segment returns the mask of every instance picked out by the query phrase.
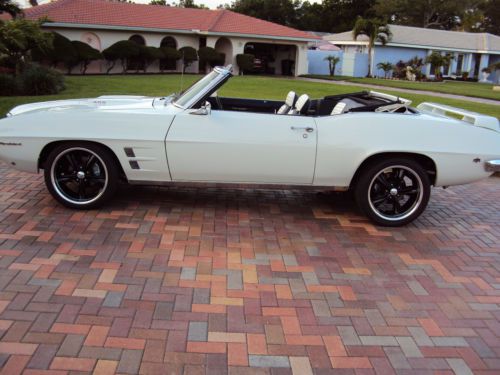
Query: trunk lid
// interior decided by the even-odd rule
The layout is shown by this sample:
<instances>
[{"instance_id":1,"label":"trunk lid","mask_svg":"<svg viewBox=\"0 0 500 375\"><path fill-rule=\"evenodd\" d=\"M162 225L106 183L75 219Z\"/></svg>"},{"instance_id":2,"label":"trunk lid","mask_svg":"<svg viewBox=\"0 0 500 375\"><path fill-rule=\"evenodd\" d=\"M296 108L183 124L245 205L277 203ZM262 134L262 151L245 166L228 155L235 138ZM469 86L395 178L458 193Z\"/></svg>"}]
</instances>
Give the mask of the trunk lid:
<instances>
[{"instance_id":1,"label":"trunk lid","mask_svg":"<svg viewBox=\"0 0 500 375\"><path fill-rule=\"evenodd\" d=\"M424 113L436 116L450 118L457 120L457 119L472 125L500 132L500 127L499 120L494 117L446 105L437 103L423 102L417 106L417 109Z\"/></svg>"}]
</instances>

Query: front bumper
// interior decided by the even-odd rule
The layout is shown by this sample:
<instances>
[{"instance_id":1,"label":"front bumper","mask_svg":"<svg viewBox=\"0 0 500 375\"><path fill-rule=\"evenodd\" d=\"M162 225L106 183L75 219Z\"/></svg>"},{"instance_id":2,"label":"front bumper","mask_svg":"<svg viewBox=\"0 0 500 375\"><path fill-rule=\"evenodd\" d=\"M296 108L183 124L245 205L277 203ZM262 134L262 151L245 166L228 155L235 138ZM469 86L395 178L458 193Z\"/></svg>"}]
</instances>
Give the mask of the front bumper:
<instances>
[{"instance_id":1,"label":"front bumper","mask_svg":"<svg viewBox=\"0 0 500 375\"><path fill-rule=\"evenodd\" d=\"M488 172L500 172L500 160L490 160L485 162L485 170Z\"/></svg>"}]
</instances>

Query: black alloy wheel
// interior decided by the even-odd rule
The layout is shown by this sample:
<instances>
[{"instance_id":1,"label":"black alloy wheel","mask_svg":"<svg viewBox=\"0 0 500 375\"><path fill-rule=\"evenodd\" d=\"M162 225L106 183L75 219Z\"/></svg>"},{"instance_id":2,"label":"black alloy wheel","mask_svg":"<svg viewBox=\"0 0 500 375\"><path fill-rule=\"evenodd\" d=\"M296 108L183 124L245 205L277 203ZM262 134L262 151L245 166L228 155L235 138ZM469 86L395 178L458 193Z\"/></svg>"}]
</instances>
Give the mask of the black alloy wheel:
<instances>
[{"instance_id":1,"label":"black alloy wheel","mask_svg":"<svg viewBox=\"0 0 500 375\"><path fill-rule=\"evenodd\" d=\"M48 189L55 199L67 207L85 209L98 207L108 200L116 192L118 178L117 167L109 151L98 145L92 144L67 143L57 147L50 153L46 162L45 173L45 181Z\"/></svg>"}]
</instances>

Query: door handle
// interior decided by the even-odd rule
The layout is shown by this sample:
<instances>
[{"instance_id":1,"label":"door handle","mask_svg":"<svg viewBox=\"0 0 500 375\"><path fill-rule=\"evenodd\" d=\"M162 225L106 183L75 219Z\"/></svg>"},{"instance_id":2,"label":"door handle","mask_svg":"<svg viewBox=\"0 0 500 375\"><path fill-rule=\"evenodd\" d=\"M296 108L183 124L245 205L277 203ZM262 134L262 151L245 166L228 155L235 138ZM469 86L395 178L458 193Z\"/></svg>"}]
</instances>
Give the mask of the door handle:
<instances>
[{"instance_id":1,"label":"door handle","mask_svg":"<svg viewBox=\"0 0 500 375\"><path fill-rule=\"evenodd\" d=\"M310 127L299 127L291 126L291 130L298 130L305 131L310 133L314 131L314 128Z\"/></svg>"}]
</instances>

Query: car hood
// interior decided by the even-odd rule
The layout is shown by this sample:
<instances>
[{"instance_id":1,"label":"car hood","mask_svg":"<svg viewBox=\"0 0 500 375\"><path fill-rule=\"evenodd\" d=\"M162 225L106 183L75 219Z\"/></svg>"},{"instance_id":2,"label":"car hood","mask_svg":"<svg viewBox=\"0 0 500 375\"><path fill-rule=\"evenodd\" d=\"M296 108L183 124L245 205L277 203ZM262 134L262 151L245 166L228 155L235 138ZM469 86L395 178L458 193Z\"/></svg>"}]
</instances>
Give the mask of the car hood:
<instances>
[{"instance_id":1,"label":"car hood","mask_svg":"<svg viewBox=\"0 0 500 375\"><path fill-rule=\"evenodd\" d=\"M146 109L155 107L157 105L165 106L166 103L170 102L172 97L157 98L142 96L100 96L96 98L76 99L62 100L42 102L33 103L21 105L13 108L6 116L14 116L27 113L31 113L41 111L55 111L75 109L95 108L112 110L123 109Z\"/></svg>"}]
</instances>

